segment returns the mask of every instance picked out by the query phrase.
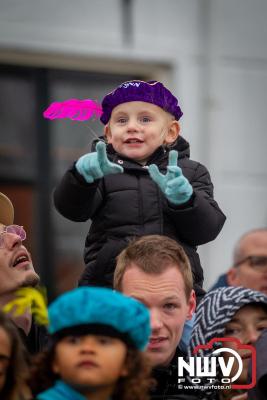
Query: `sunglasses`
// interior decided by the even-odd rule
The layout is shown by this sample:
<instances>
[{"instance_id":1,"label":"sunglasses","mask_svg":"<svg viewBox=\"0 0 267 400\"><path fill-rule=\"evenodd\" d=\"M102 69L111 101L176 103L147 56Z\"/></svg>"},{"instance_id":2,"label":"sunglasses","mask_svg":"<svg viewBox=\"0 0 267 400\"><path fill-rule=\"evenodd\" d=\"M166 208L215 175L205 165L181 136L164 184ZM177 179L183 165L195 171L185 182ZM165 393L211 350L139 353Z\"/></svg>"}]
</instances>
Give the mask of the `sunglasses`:
<instances>
[{"instance_id":1,"label":"sunglasses","mask_svg":"<svg viewBox=\"0 0 267 400\"><path fill-rule=\"evenodd\" d=\"M8 225L10 226L6 226L0 233L0 248L3 248L5 245L4 235L7 234L12 234L16 235L20 237L21 241L24 241L26 238L26 233L22 226L14 225Z\"/></svg>"},{"instance_id":2,"label":"sunglasses","mask_svg":"<svg viewBox=\"0 0 267 400\"><path fill-rule=\"evenodd\" d=\"M267 256L256 256L250 255L252 256L248 256L235 264L234 267L236 267L242 264L247 263L248 263L250 267L254 268L258 268L267 267Z\"/></svg>"}]
</instances>

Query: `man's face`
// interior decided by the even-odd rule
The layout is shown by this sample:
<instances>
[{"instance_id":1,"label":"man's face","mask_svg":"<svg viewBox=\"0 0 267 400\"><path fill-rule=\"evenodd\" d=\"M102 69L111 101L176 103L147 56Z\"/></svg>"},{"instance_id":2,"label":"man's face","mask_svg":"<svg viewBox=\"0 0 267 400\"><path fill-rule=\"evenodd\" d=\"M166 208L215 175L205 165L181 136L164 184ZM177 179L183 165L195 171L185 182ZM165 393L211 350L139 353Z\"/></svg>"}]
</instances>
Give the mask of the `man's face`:
<instances>
[{"instance_id":1,"label":"man's face","mask_svg":"<svg viewBox=\"0 0 267 400\"><path fill-rule=\"evenodd\" d=\"M267 257L267 231L260 231L252 233L243 239L240 255L240 261L245 259L245 261L238 266L231 268L228 272L228 281L229 285L236 286L241 286L255 290L260 291L267 294L267 262L263 265L259 266L253 265L250 261L245 258L249 256L263 256Z\"/></svg>"},{"instance_id":2,"label":"man's face","mask_svg":"<svg viewBox=\"0 0 267 400\"><path fill-rule=\"evenodd\" d=\"M184 324L187 319L191 319L193 313L195 309L195 296L193 290L188 302L186 298L183 279L180 272L175 265L171 264L167 265L163 273L159 274L148 274L140 270L136 264L132 263L124 274L122 281L122 292L127 295L137 299L143 303L150 309L151 317L151 327L152 331L147 350L147 352L153 367L168 365L173 357L182 335Z\"/></svg>"},{"instance_id":3,"label":"man's face","mask_svg":"<svg viewBox=\"0 0 267 400\"><path fill-rule=\"evenodd\" d=\"M23 286L35 286L39 281L39 277L33 267L31 257L29 252L23 245L19 235L12 233L3 233L2 235L3 243L0 249L0 295L11 292ZM0 235L6 227L0 223Z\"/></svg>"}]
</instances>

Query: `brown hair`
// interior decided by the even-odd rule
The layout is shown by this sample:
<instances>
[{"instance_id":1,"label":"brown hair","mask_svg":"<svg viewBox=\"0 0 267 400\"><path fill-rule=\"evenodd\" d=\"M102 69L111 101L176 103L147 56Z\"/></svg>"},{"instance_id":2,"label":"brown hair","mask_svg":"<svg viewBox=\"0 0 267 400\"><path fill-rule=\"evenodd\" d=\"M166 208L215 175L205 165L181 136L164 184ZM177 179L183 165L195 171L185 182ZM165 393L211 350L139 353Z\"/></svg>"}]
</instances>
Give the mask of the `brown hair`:
<instances>
[{"instance_id":1,"label":"brown hair","mask_svg":"<svg viewBox=\"0 0 267 400\"><path fill-rule=\"evenodd\" d=\"M7 334L10 340L11 344L11 353L8 367L6 373L6 379L3 388L0 393L0 398L7 400L14 400L20 398L24 398L23 395L28 395L29 392L25 383L28 375L28 371L25 359L26 355L26 351L19 335L17 328L11 320L4 313L0 311L0 326Z\"/></svg>"},{"instance_id":2,"label":"brown hair","mask_svg":"<svg viewBox=\"0 0 267 400\"><path fill-rule=\"evenodd\" d=\"M150 376L151 371L151 367L145 354L136 349L128 348L126 358L125 365L128 372L127 376L119 378L113 396L112 394L112 399L117 400L149 400L148 394L149 390L155 382ZM52 367L55 351L56 342L50 348L40 353L33 358L29 384L32 390L34 396L53 386L56 380L60 377L52 371Z\"/></svg>"},{"instance_id":3,"label":"brown hair","mask_svg":"<svg viewBox=\"0 0 267 400\"><path fill-rule=\"evenodd\" d=\"M158 275L164 272L169 265L172 264L180 271L183 279L186 298L189 300L193 286L193 279L189 260L184 251L181 245L169 237L157 235L148 235L137 239L129 244L119 255L117 258L117 262L114 274L114 288L117 290L122 291L122 282L125 271L130 267L132 263L136 264L139 269L145 273Z\"/></svg>"},{"instance_id":4,"label":"brown hair","mask_svg":"<svg viewBox=\"0 0 267 400\"><path fill-rule=\"evenodd\" d=\"M147 357L144 353L133 348L129 348L127 353L126 360L126 367L128 374L126 377L122 378L118 381L117 387L113 396L114 400L147 400L150 398L148 394L149 390L152 386L154 382L150 375L151 371L151 367Z\"/></svg>"}]
</instances>

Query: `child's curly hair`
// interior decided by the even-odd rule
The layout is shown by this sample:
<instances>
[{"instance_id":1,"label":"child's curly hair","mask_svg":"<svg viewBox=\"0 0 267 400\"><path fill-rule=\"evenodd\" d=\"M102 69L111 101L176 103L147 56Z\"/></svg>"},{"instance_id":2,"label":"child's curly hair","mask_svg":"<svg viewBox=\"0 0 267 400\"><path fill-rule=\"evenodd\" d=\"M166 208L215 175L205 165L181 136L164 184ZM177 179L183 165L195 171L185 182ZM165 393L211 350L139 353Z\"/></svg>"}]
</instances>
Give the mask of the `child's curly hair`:
<instances>
[{"instance_id":1,"label":"child's curly hair","mask_svg":"<svg viewBox=\"0 0 267 400\"><path fill-rule=\"evenodd\" d=\"M151 377L151 367L145 354L138 350L133 348L128 348L126 358L126 367L128 371L128 375L119 379L112 397L113 400L149 400L149 390L155 382ZM33 397L52 386L57 379L60 377L52 371L52 365L54 357L56 343L53 343L48 349L37 355L32 358L32 364L30 372L30 378L28 383L32 391Z\"/></svg>"},{"instance_id":2,"label":"child's curly hair","mask_svg":"<svg viewBox=\"0 0 267 400\"><path fill-rule=\"evenodd\" d=\"M114 395L113 394L114 400L148 400L149 396L148 394L150 389L154 383L153 379L151 377L151 367L149 362L145 354L135 349L130 348L127 352L126 361L126 367L128 371L128 376L119 379Z\"/></svg>"},{"instance_id":3,"label":"child's curly hair","mask_svg":"<svg viewBox=\"0 0 267 400\"><path fill-rule=\"evenodd\" d=\"M17 328L9 318L7 315L0 311L0 328L8 335L10 342L11 347L11 351L10 358L6 373L6 377L5 382L0 394L0 399L11 400L15 400L19 398L24 398L23 395L29 395L29 391L25 383L28 376L28 370L26 360L26 350L22 342L18 332Z\"/></svg>"}]
</instances>

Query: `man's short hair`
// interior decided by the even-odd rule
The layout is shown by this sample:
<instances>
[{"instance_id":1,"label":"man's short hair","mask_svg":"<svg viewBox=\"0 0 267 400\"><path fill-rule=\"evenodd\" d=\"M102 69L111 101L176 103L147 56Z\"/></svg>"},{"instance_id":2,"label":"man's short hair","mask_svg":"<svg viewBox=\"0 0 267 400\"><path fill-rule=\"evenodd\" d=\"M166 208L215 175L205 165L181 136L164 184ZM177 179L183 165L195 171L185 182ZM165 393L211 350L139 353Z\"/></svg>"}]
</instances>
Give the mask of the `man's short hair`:
<instances>
[{"instance_id":1,"label":"man's short hair","mask_svg":"<svg viewBox=\"0 0 267 400\"><path fill-rule=\"evenodd\" d=\"M244 233L239 239L236 244L234 248L233 255L233 267L236 267L236 264L243 258L245 250L244 242L246 241L249 236L254 236L252 235L260 233L265 234L267 234L267 227L261 227L263 228L258 228L250 230Z\"/></svg>"},{"instance_id":2,"label":"man's short hair","mask_svg":"<svg viewBox=\"0 0 267 400\"><path fill-rule=\"evenodd\" d=\"M187 300L189 300L193 285L193 281L190 263L188 258L183 249L176 241L168 237L159 235L148 235L137 239L132 242L118 255L114 276L114 288L117 290L122 291L122 282L124 274L133 262L142 271L148 274L158 275L164 272L169 265L172 264L177 267L183 277L185 293Z\"/></svg>"}]
</instances>

